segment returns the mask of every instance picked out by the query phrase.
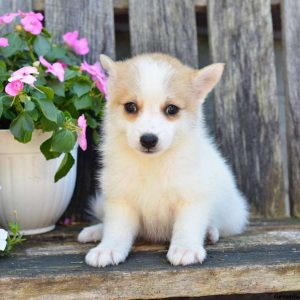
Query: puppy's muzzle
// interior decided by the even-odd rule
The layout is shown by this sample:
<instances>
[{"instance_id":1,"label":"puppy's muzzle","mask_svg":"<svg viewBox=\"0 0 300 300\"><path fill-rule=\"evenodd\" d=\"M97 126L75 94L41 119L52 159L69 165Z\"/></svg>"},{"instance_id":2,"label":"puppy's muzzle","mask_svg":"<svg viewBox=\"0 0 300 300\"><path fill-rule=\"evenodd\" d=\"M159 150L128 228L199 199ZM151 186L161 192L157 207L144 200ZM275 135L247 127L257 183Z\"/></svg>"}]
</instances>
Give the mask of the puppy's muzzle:
<instances>
[{"instance_id":1,"label":"puppy's muzzle","mask_svg":"<svg viewBox=\"0 0 300 300\"><path fill-rule=\"evenodd\" d=\"M149 151L154 149L158 142L158 137L156 135L149 133L145 134L143 134L140 138L140 143L144 149L146 149Z\"/></svg>"}]
</instances>

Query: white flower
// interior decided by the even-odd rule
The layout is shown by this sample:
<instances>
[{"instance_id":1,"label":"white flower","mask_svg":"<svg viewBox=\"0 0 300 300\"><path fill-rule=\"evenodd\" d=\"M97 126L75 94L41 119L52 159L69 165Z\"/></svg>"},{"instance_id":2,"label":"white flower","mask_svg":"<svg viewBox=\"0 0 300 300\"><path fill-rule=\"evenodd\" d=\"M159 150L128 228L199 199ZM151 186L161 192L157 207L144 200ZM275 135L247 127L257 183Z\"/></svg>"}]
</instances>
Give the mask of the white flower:
<instances>
[{"instance_id":1,"label":"white flower","mask_svg":"<svg viewBox=\"0 0 300 300\"><path fill-rule=\"evenodd\" d=\"M7 243L8 232L6 230L2 229L0 229L0 251L4 251L6 247Z\"/></svg>"}]
</instances>

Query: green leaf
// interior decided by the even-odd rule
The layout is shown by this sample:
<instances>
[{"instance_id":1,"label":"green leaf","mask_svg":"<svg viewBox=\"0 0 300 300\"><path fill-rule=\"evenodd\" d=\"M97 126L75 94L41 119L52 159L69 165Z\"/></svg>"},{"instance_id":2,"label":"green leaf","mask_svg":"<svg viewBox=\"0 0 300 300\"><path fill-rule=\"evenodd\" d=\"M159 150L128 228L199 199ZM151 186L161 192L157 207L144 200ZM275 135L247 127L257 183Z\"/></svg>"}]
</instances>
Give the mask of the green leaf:
<instances>
[{"instance_id":1,"label":"green leaf","mask_svg":"<svg viewBox=\"0 0 300 300\"><path fill-rule=\"evenodd\" d=\"M84 96L83 95L88 93L90 90L90 84L86 82L80 81L76 82L74 82L73 87L72 85L73 91L78 97Z\"/></svg>"},{"instance_id":2,"label":"green leaf","mask_svg":"<svg viewBox=\"0 0 300 300\"><path fill-rule=\"evenodd\" d=\"M40 122L40 127L42 130L47 132L52 131L57 131L63 124L65 119L64 114L62 111L58 111L57 117L57 121L56 123L49 120L43 116L41 117Z\"/></svg>"},{"instance_id":3,"label":"green leaf","mask_svg":"<svg viewBox=\"0 0 300 300\"><path fill-rule=\"evenodd\" d=\"M28 112L29 114L32 118L35 123L39 118L40 116L40 114L37 109L33 109L33 110Z\"/></svg>"},{"instance_id":4,"label":"green leaf","mask_svg":"<svg viewBox=\"0 0 300 300\"><path fill-rule=\"evenodd\" d=\"M92 117L87 113L85 113L86 118L88 127L89 127L94 129L98 127L98 123L96 119Z\"/></svg>"},{"instance_id":5,"label":"green leaf","mask_svg":"<svg viewBox=\"0 0 300 300\"><path fill-rule=\"evenodd\" d=\"M32 132L34 129L34 125L33 121L31 117L27 112L23 112L16 118L11 122L10 129L11 132L17 140L23 143L27 143L31 140Z\"/></svg>"},{"instance_id":6,"label":"green leaf","mask_svg":"<svg viewBox=\"0 0 300 300\"><path fill-rule=\"evenodd\" d=\"M46 159L47 160L53 159L58 157L62 154L61 153L53 151L51 148L52 141L52 137L48 139L41 144L40 147L41 152L42 152Z\"/></svg>"},{"instance_id":7,"label":"green leaf","mask_svg":"<svg viewBox=\"0 0 300 300\"><path fill-rule=\"evenodd\" d=\"M49 41L49 39L42 35L38 35L35 39L33 44L33 48L37 55L40 56L45 56L51 49L51 45Z\"/></svg>"},{"instance_id":8,"label":"green leaf","mask_svg":"<svg viewBox=\"0 0 300 300\"><path fill-rule=\"evenodd\" d=\"M52 151L65 153L69 152L73 149L76 142L75 135L73 132L68 129L61 129L53 135L51 147Z\"/></svg>"},{"instance_id":9,"label":"green leaf","mask_svg":"<svg viewBox=\"0 0 300 300\"><path fill-rule=\"evenodd\" d=\"M94 144L97 145L99 144L101 139L100 140L100 135L98 131L95 129L94 129L92 133L92 136Z\"/></svg>"},{"instance_id":10,"label":"green leaf","mask_svg":"<svg viewBox=\"0 0 300 300\"><path fill-rule=\"evenodd\" d=\"M52 89L56 95L63 97L65 97L65 86L64 82L60 82L56 80L52 81L49 81L48 84Z\"/></svg>"},{"instance_id":11,"label":"green leaf","mask_svg":"<svg viewBox=\"0 0 300 300\"><path fill-rule=\"evenodd\" d=\"M19 52L23 51L24 47L24 43L17 33L11 33L6 36L8 39L9 46L5 47L1 47L1 53L2 53L4 57L8 58Z\"/></svg>"},{"instance_id":12,"label":"green leaf","mask_svg":"<svg viewBox=\"0 0 300 300\"><path fill-rule=\"evenodd\" d=\"M3 111L3 103L1 97L0 99L0 118L1 118Z\"/></svg>"},{"instance_id":13,"label":"green leaf","mask_svg":"<svg viewBox=\"0 0 300 300\"><path fill-rule=\"evenodd\" d=\"M69 171L73 166L75 162L75 161L71 154L70 153L66 153L60 165L58 170L55 175L55 182L56 182L65 176L66 176Z\"/></svg>"},{"instance_id":14,"label":"green leaf","mask_svg":"<svg viewBox=\"0 0 300 300\"><path fill-rule=\"evenodd\" d=\"M1 60L0 63L0 73L4 73L7 72L7 68L5 62Z\"/></svg>"},{"instance_id":15,"label":"green leaf","mask_svg":"<svg viewBox=\"0 0 300 300\"><path fill-rule=\"evenodd\" d=\"M4 61L0 60L0 79L1 81L5 81L8 78L9 74L8 75L6 65Z\"/></svg>"},{"instance_id":16,"label":"green leaf","mask_svg":"<svg viewBox=\"0 0 300 300\"><path fill-rule=\"evenodd\" d=\"M41 99L35 98L44 116L49 120L53 122L57 123L58 109L57 109L52 101L48 99Z\"/></svg>"},{"instance_id":17,"label":"green leaf","mask_svg":"<svg viewBox=\"0 0 300 300\"><path fill-rule=\"evenodd\" d=\"M4 88L2 83L0 81L0 94L2 92Z\"/></svg>"},{"instance_id":18,"label":"green leaf","mask_svg":"<svg viewBox=\"0 0 300 300\"><path fill-rule=\"evenodd\" d=\"M70 70L68 67L66 70L65 68L64 80L66 81L74 78L80 75L80 72L74 70Z\"/></svg>"},{"instance_id":19,"label":"green leaf","mask_svg":"<svg viewBox=\"0 0 300 300\"><path fill-rule=\"evenodd\" d=\"M37 86L38 89L43 92L44 93L42 93L38 91L35 92L38 92L40 94L44 94L44 98L46 98L50 100L53 100L54 96L54 92L51 88L43 86ZM41 96L37 97L40 98L41 98Z\"/></svg>"},{"instance_id":20,"label":"green leaf","mask_svg":"<svg viewBox=\"0 0 300 300\"><path fill-rule=\"evenodd\" d=\"M25 103L24 110L30 112L34 110L35 106L34 102L30 100L26 99L24 103Z\"/></svg>"},{"instance_id":21,"label":"green leaf","mask_svg":"<svg viewBox=\"0 0 300 300\"><path fill-rule=\"evenodd\" d=\"M9 107L11 106L13 99L13 97L12 96L4 95L0 97L1 101L3 102L3 106L8 108Z\"/></svg>"},{"instance_id":22,"label":"green leaf","mask_svg":"<svg viewBox=\"0 0 300 300\"><path fill-rule=\"evenodd\" d=\"M51 33L50 33L46 30L47 29L43 27L42 29L42 33L49 38L53 37L51 35Z\"/></svg>"},{"instance_id":23,"label":"green leaf","mask_svg":"<svg viewBox=\"0 0 300 300\"><path fill-rule=\"evenodd\" d=\"M93 103L93 98L88 95L84 95L83 97L79 98L75 96L73 99L74 105L75 106L77 110L83 109L87 109L91 108L91 107Z\"/></svg>"},{"instance_id":24,"label":"green leaf","mask_svg":"<svg viewBox=\"0 0 300 300\"><path fill-rule=\"evenodd\" d=\"M50 132L58 130L59 128L57 124L58 123L53 122L49 120L43 116L40 119L40 124L39 129L40 127L43 131L44 132Z\"/></svg>"}]
</instances>

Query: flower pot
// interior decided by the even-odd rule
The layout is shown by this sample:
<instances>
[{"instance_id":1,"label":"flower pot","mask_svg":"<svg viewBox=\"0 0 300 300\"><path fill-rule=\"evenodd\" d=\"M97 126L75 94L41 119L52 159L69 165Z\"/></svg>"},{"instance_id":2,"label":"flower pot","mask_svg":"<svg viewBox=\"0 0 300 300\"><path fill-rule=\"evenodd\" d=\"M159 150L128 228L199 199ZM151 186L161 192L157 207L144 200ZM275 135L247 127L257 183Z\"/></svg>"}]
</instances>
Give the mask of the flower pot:
<instances>
[{"instance_id":1,"label":"flower pot","mask_svg":"<svg viewBox=\"0 0 300 300\"><path fill-rule=\"evenodd\" d=\"M47 133L43 133L40 131L34 131L31 142L27 144L22 144L15 140L11 133L7 130L0 130L0 227L7 229L10 221L17 221L21 228L21 232L25 235L43 233L54 229L55 224L64 212L70 201L74 190L76 178L76 164L72 168L67 175L56 183L54 183L54 175L58 168L63 157L46 161L39 148L41 143L51 136ZM75 162L77 161L77 147L75 147L72 152Z\"/></svg>"}]
</instances>

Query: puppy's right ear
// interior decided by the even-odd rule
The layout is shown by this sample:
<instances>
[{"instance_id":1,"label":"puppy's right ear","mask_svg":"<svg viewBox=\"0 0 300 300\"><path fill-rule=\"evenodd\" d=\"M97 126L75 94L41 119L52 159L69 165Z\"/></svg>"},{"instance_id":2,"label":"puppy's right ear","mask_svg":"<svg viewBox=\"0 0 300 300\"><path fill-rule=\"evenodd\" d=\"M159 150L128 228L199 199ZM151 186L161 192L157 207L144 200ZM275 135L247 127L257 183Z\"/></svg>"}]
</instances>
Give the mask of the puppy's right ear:
<instances>
[{"instance_id":1,"label":"puppy's right ear","mask_svg":"<svg viewBox=\"0 0 300 300\"><path fill-rule=\"evenodd\" d=\"M100 61L101 65L106 72L111 76L115 74L116 66L114 61L109 57L103 54L101 54L100 57Z\"/></svg>"}]
</instances>

